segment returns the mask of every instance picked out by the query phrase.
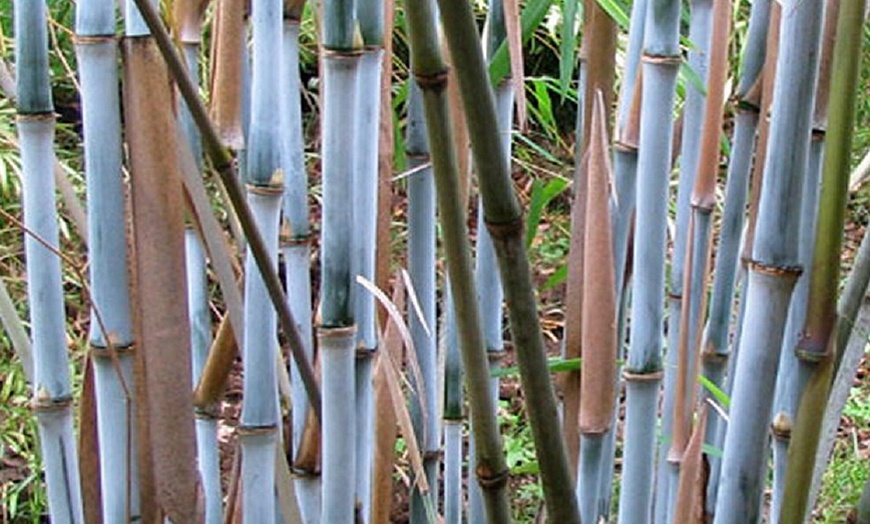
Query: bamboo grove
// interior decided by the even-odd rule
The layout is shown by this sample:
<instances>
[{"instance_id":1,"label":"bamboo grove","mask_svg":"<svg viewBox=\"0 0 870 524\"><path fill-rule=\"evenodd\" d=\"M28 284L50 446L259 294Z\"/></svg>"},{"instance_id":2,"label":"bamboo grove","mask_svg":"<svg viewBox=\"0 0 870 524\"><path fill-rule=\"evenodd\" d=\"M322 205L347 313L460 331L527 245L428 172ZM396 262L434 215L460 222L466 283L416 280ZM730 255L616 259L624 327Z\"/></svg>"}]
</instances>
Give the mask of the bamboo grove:
<instances>
[{"instance_id":1,"label":"bamboo grove","mask_svg":"<svg viewBox=\"0 0 870 524\"><path fill-rule=\"evenodd\" d=\"M528 254L526 213L513 180L512 150L529 125L522 49L552 6L549 0L446 1L305 0L124 0L77 0L74 33L85 186L84 205L56 165L48 6L43 0L14 2L14 64L1 70L3 94L16 106L23 220L3 210L3 219L20 228L27 268L28 330L4 284L0 288L0 318L30 382L51 522L388 523L397 469L408 479L410 522L511 522L511 477L497 408L505 355L516 362L544 500L539 512L553 523L805 522L810 516L847 390L864 349L870 244L866 238L847 277L840 271L866 0L754 0L750 6L723 0L560 1L562 85L576 92L577 111L563 327L557 373L544 341L535 273ZM87 272L79 271L91 313L81 389L71 379L62 268L87 258ZM242 369L242 406L232 458L219 448L221 401L230 377ZM81 254L60 252L57 191L84 247ZM300 67L310 49L316 48L317 89L306 89ZM401 217L408 242L396 242L394 217ZM395 147L403 147L408 170L395 167ZM392 52L400 33L408 64ZM396 462L399 435L407 460Z\"/></svg>"}]
</instances>

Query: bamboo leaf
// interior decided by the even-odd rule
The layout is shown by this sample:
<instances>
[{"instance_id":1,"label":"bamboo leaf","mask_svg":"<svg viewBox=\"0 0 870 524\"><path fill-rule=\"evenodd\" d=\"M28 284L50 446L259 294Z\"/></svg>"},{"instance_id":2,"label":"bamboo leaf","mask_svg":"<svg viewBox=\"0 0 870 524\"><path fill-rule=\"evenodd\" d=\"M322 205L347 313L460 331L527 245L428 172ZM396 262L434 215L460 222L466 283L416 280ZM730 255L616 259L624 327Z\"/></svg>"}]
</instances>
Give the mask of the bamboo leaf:
<instances>
[{"instance_id":1,"label":"bamboo leaf","mask_svg":"<svg viewBox=\"0 0 870 524\"><path fill-rule=\"evenodd\" d=\"M521 44L526 43L543 20L547 13L553 0L530 0L527 4L520 17L521 33ZM498 85L510 72L510 67L508 46L507 42L503 42L493 54L489 64L489 71L490 81L493 86Z\"/></svg>"},{"instance_id":2,"label":"bamboo leaf","mask_svg":"<svg viewBox=\"0 0 870 524\"><path fill-rule=\"evenodd\" d=\"M716 401L727 409L730 407L730 398L728 394L721 389L709 379L702 375L698 375L698 381L716 400Z\"/></svg>"},{"instance_id":3,"label":"bamboo leaf","mask_svg":"<svg viewBox=\"0 0 870 524\"><path fill-rule=\"evenodd\" d=\"M548 360L548 367L550 371L554 373L558 372L575 371L581 369L581 358L562 359L560 358L553 358ZM519 368L516 366L512 366L508 367L491 369L490 376L497 378L501 378L511 376L515 376L519 374Z\"/></svg>"},{"instance_id":4,"label":"bamboo leaf","mask_svg":"<svg viewBox=\"0 0 870 524\"><path fill-rule=\"evenodd\" d=\"M597 4L623 29L629 28L629 17L619 4L614 0L596 0Z\"/></svg>"},{"instance_id":5,"label":"bamboo leaf","mask_svg":"<svg viewBox=\"0 0 870 524\"><path fill-rule=\"evenodd\" d=\"M559 80L560 90L564 96L573 77L573 73L575 64L576 30L577 6L578 0L563 0L562 11L562 23L560 29L559 56Z\"/></svg>"},{"instance_id":6,"label":"bamboo leaf","mask_svg":"<svg viewBox=\"0 0 870 524\"><path fill-rule=\"evenodd\" d=\"M567 189L568 185L568 180L563 178L554 178L545 184L539 179L533 180L532 192L530 200L528 216L526 226L526 236L525 241L527 247L531 245L536 235L538 227L541 221L543 210L551 201Z\"/></svg>"}]
</instances>

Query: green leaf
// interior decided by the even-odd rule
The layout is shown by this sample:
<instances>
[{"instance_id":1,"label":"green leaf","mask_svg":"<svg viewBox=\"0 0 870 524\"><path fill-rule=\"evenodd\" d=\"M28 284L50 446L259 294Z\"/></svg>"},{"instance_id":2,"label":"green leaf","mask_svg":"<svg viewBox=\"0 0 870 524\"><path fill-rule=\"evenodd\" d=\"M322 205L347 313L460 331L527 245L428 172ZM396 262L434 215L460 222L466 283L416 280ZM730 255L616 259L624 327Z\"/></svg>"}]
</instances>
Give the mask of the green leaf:
<instances>
[{"instance_id":1,"label":"green leaf","mask_svg":"<svg viewBox=\"0 0 870 524\"><path fill-rule=\"evenodd\" d=\"M522 43L525 44L543 20L546 15L553 0L529 0L521 15L521 23ZM489 66L490 80L493 86L497 86L505 78L510 74L510 63L507 42L503 42L493 54Z\"/></svg>"},{"instance_id":2,"label":"green leaf","mask_svg":"<svg viewBox=\"0 0 870 524\"><path fill-rule=\"evenodd\" d=\"M580 369L582 359L578 358L565 359L559 358L550 358L548 361L548 368L551 373L559 372L572 371ZM500 378L508 376L519 375L519 369L516 365L510 367L493 369L489 374L493 377Z\"/></svg>"},{"instance_id":3,"label":"green leaf","mask_svg":"<svg viewBox=\"0 0 870 524\"><path fill-rule=\"evenodd\" d=\"M567 264L559 267L547 280L544 284L543 289L548 290L560 284L566 280L568 272L568 268Z\"/></svg>"},{"instance_id":4,"label":"green leaf","mask_svg":"<svg viewBox=\"0 0 870 524\"><path fill-rule=\"evenodd\" d=\"M714 383L706 377L702 375L698 375L698 381L707 391L711 393L718 402L727 409L730 407L730 396L722 390Z\"/></svg>"},{"instance_id":5,"label":"green leaf","mask_svg":"<svg viewBox=\"0 0 870 524\"><path fill-rule=\"evenodd\" d=\"M597 0L599 6L618 24L621 29L627 29L629 25L629 17L619 3L614 0Z\"/></svg>"},{"instance_id":6,"label":"green leaf","mask_svg":"<svg viewBox=\"0 0 870 524\"><path fill-rule=\"evenodd\" d=\"M559 45L560 49L559 64L560 75L559 82L561 95L564 98L573 76L575 61L576 35L577 0L563 0L561 32Z\"/></svg>"},{"instance_id":7,"label":"green leaf","mask_svg":"<svg viewBox=\"0 0 870 524\"><path fill-rule=\"evenodd\" d=\"M561 178L554 178L545 184L539 179L535 179L533 183L531 196L529 213L526 226L526 247L530 246L537 232L537 229L540 223L543 210L551 201L568 187L568 180Z\"/></svg>"}]
</instances>

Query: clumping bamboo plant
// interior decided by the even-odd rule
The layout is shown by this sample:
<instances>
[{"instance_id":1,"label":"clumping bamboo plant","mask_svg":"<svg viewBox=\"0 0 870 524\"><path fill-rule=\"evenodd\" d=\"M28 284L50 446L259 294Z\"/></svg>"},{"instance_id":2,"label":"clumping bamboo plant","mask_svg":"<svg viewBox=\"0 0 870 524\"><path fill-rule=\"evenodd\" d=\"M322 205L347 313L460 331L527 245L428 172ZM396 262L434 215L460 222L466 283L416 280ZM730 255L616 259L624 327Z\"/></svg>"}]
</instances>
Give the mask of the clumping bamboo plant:
<instances>
[{"instance_id":1,"label":"clumping bamboo plant","mask_svg":"<svg viewBox=\"0 0 870 524\"><path fill-rule=\"evenodd\" d=\"M30 314L34 359L33 408L36 414L46 478L50 516L54 523L84 523L78 460L73 432L72 399L65 331L65 319L60 259L58 255L59 239L56 208L54 204L53 146L55 119L49 76L46 6L42 1L16 3L14 12L15 52L17 69L18 127L22 165L24 225L26 229L24 243L28 268L27 283L29 296L41 298L30 303Z\"/></svg>"},{"instance_id":2,"label":"clumping bamboo plant","mask_svg":"<svg viewBox=\"0 0 870 524\"><path fill-rule=\"evenodd\" d=\"M809 145L821 23L822 2L786 2L783 7L772 120L770 126L770 141L765 160L765 181L761 191L747 290L745 318L740 338L740 349L735 372L729 423L725 441L720 485L715 514L716 523L756 522L760 518L763 472L758 460L765 451L775 376L781 352L768 349L781 346L788 307L796 279L799 274L797 242L802 185L806 170L806 155Z\"/></svg>"},{"instance_id":3,"label":"clumping bamboo plant","mask_svg":"<svg viewBox=\"0 0 870 524\"><path fill-rule=\"evenodd\" d=\"M121 105L118 89L118 44L115 35L115 6L113 2L84 1L77 4L76 19L77 49L82 95L82 111L90 245L89 269L93 308L100 313L100 318L92 314L90 341L92 350L97 401L97 422L100 462L102 517L109 521L123 521L139 516L139 494L135 447L132 439L135 401L133 383L133 350L134 344L126 253L125 210L122 165Z\"/></svg>"}]
</instances>

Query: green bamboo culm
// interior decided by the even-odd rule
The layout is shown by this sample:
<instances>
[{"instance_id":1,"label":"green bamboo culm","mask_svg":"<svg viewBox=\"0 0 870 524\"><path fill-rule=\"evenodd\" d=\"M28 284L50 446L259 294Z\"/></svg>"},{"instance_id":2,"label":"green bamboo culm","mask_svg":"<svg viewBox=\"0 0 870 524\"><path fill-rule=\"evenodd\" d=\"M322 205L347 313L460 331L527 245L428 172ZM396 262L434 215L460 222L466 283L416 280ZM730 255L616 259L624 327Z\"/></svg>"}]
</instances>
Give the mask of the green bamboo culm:
<instances>
[{"instance_id":1,"label":"green bamboo culm","mask_svg":"<svg viewBox=\"0 0 870 524\"><path fill-rule=\"evenodd\" d=\"M49 512L52 521L60 523L84 523L76 443L73 433L72 398L65 330L65 317L60 259L55 251L59 246L59 233L54 195L54 144L55 118L50 83L46 6L41 0L16 2L14 11L15 53L17 76L16 89L18 100L17 124L21 150L22 168L24 225L27 230L24 236L28 294L41 299L31 302L30 315L35 369L32 406L37 419L48 494ZM48 244L44 246L37 237Z\"/></svg>"},{"instance_id":2,"label":"green bamboo culm","mask_svg":"<svg viewBox=\"0 0 870 524\"><path fill-rule=\"evenodd\" d=\"M801 396L796 422L788 452L788 466L780 518L781 522L802 522L807 512L813 464L805 458L814 456L818 445L819 433L834 369L837 319L836 302L846 206L851 147L855 118L854 108L857 95L858 77L861 61L861 45L863 33L863 17L866 1L842 2L839 14L829 104L829 116L814 257L810 282L809 305L804 333L797 349L804 373L809 373L810 377Z\"/></svg>"},{"instance_id":3,"label":"green bamboo culm","mask_svg":"<svg viewBox=\"0 0 870 524\"><path fill-rule=\"evenodd\" d=\"M472 144L474 161L477 167L487 226L493 239L510 315L510 322L541 471L545 500L550 520L568 524L580 520L564 443L559 432L552 430L559 425L556 402L547 364L529 263L523 238L521 210L512 186L507 163L497 132L498 128L493 99L486 68L477 37L477 31L470 3L439 0L444 29L454 62Z\"/></svg>"},{"instance_id":4,"label":"green bamboo culm","mask_svg":"<svg viewBox=\"0 0 870 524\"><path fill-rule=\"evenodd\" d=\"M485 352L479 314L475 297L464 290L475 287L469 246L465 207L460 195L457 161L453 144L446 89L447 71L440 54L440 48L435 27L435 7L431 0L409 0L406 4L411 42L413 72L423 98L444 242L450 276L451 294L453 298L463 363L466 375L473 429L477 448L476 474L482 489L487 522L507 523L511 520L506 488L508 471L503 452L490 389L489 368Z\"/></svg>"}]
</instances>

